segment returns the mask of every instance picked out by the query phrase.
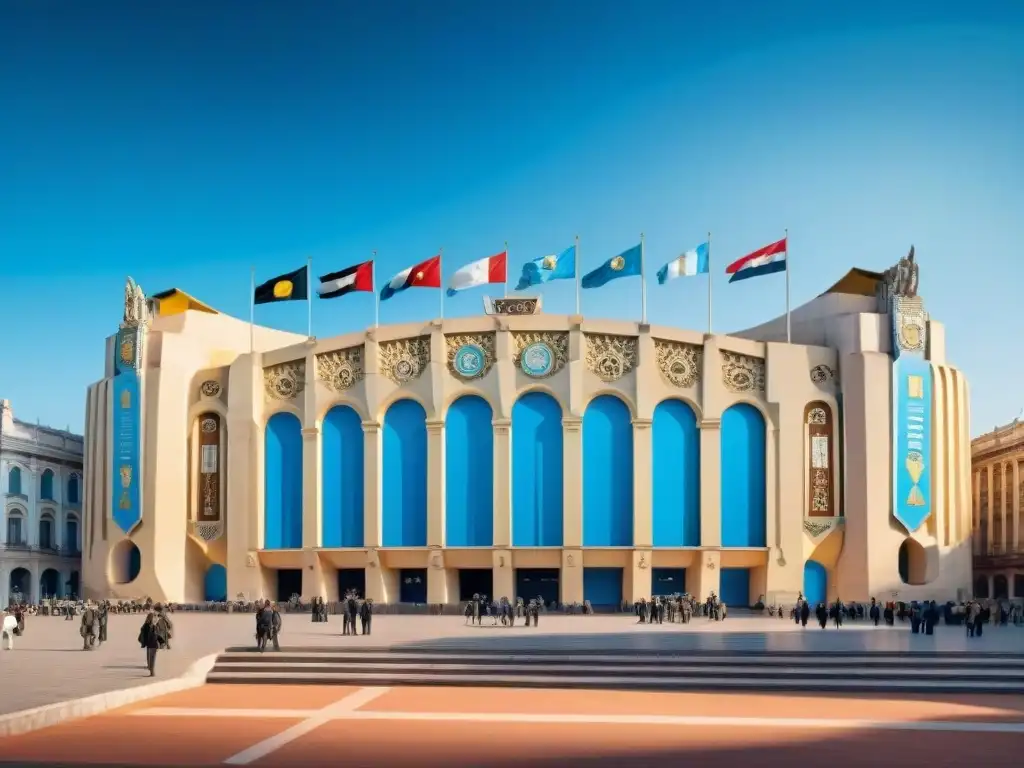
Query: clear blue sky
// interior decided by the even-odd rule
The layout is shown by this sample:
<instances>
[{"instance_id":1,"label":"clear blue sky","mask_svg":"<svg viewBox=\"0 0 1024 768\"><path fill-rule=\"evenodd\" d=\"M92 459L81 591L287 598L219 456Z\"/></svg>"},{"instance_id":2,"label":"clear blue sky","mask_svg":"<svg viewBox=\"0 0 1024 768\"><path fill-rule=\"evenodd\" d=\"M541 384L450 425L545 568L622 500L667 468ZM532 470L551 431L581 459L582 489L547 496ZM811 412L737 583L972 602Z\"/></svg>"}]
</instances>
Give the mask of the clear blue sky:
<instances>
[{"instance_id":1,"label":"clear blue sky","mask_svg":"<svg viewBox=\"0 0 1024 768\"><path fill-rule=\"evenodd\" d=\"M727 285L725 262L791 232L793 305L817 295L851 266L884 269L917 245L927 308L947 325L948 355L971 379L974 434L1011 419L1024 407L1020 259L1024 233L1024 2L732 2L727 4L676 2L417 2L75 2L0 0L0 329L0 390L23 419L82 429L85 386L103 375L103 339L118 328L124 278L129 273L149 292L178 286L226 313L247 318L250 265L265 279L314 259L315 272L331 271L379 253L379 280L444 248L446 269L508 248L514 274L525 260L563 249L579 233L584 261L594 265L647 237L650 321L704 329L706 310L703 278L654 284L659 264L712 233L716 330L737 330L775 316L785 309L782 275ZM359 295L314 305L314 332L323 338L371 324L372 297ZM586 315L639 319L640 288L635 278L583 295ZM382 306L382 323L437 316L436 291L409 291ZM260 307L258 322L304 332L305 305ZM574 288L568 282L545 290L548 311L571 312ZM481 290L445 302L450 317L480 312Z\"/></svg>"}]
</instances>

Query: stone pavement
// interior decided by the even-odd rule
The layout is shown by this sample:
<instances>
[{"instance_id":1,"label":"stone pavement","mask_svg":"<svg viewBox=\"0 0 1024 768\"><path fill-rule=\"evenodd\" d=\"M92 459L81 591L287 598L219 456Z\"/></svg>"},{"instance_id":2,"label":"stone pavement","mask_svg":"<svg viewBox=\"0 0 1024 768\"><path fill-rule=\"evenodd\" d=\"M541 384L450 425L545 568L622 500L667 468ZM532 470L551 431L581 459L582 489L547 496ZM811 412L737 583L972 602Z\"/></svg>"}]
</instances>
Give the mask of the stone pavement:
<instances>
[{"instance_id":1,"label":"stone pavement","mask_svg":"<svg viewBox=\"0 0 1024 768\"><path fill-rule=\"evenodd\" d=\"M533 647L583 649L721 650L739 653L756 650L785 651L959 651L1024 653L1024 630L1017 628L987 628L983 637L969 642L961 628L939 626L934 637L911 636L908 624L875 628L864 622L846 624L841 630L797 627L790 621L735 616L722 623L696 619L689 625L637 626L631 616L541 616L539 629L490 627L467 627L461 617L376 616L371 638L340 636L340 618L332 616L329 624L312 624L308 615L285 616L281 640L283 648L363 646L421 648L485 648L498 651L524 650ZM110 615L109 642L96 651L82 652L78 623L55 617L28 617L25 636L17 638L14 652L0 651L0 689L4 692L0 715L151 682L144 669L144 655L136 641L142 616ZM229 647L250 646L254 643L254 618L246 614L181 613L173 615L175 635L170 652L161 652L158 659L158 680L182 675L195 661Z\"/></svg>"}]
</instances>

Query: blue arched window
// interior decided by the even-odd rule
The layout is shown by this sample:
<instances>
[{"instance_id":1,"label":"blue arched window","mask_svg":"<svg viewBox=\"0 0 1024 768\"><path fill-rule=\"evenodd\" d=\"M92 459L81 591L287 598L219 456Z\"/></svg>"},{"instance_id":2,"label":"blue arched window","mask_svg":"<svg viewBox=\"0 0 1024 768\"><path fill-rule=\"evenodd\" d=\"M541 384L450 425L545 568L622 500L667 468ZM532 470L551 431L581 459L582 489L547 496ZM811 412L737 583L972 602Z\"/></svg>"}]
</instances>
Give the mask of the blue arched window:
<instances>
[{"instance_id":1,"label":"blue arched window","mask_svg":"<svg viewBox=\"0 0 1024 768\"><path fill-rule=\"evenodd\" d=\"M20 468L16 467L12 467L9 472L9 476L8 485L10 494L19 495L23 494L22 487L22 474Z\"/></svg>"},{"instance_id":2,"label":"blue arched window","mask_svg":"<svg viewBox=\"0 0 1024 768\"><path fill-rule=\"evenodd\" d=\"M78 475L73 475L68 479L67 490L67 497L66 502L70 505L80 505L79 480Z\"/></svg>"},{"instance_id":3,"label":"blue arched window","mask_svg":"<svg viewBox=\"0 0 1024 768\"><path fill-rule=\"evenodd\" d=\"M54 500L54 473L48 469L43 472L40 481L40 500Z\"/></svg>"}]
</instances>

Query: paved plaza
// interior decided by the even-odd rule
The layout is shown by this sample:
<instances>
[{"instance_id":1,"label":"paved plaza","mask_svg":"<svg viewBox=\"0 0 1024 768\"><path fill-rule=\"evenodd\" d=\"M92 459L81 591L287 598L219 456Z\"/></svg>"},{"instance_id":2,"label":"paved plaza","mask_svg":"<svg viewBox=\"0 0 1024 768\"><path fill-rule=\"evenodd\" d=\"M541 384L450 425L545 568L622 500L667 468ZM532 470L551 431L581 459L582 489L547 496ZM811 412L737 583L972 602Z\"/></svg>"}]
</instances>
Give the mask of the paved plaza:
<instances>
[{"instance_id":1,"label":"paved plaza","mask_svg":"<svg viewBox=\"0 0 1024 768\"><path fill-rule=\"evenodd\" d=\"M375 617L371 637L343 637L339 616L324 624L311 622L308 615L285 615L281 638L282 648L377 647L484 649L510 652L536 648L582 650L663 650L667 652L714 650L740 653L757 651L950 652L1024 653L1024 630L1012 627L988 628L982 638L968 640L962 628L938 626L934 636L912 635L906 623L875 628L867 622L849 622L841 629L800 628L790 621L752 617L734 617L719 623L696 618L691 624L637 625L631 616L541 616L539 628L489 626L487 618L482 627L467 626L461 617L383 615ZM82 652L78 623L52 617L28 617L25 636L16 639L15 651L0 651L0 684L5 693L0 709L2 714L152 682L144 670L144 655L136 642L142 616L110 615L109 642L93 652ZM252 646L254 639L254 618L246 614L174 613L175 634L171 651L159 653L158 679L180 676L197 660L230 647Z\"/></svg>"}]
</instances>

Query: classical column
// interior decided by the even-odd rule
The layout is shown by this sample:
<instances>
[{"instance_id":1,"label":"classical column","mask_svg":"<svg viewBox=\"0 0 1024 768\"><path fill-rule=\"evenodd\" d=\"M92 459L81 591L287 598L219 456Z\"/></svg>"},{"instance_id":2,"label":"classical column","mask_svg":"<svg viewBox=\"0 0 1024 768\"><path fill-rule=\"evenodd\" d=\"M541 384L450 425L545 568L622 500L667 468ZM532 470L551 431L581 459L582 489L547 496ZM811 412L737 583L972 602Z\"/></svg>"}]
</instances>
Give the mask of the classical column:
<instances>
[{"instance_id":1,"label":"classical column","mask_svg":"<svg viewBox=\"0 0 1024 768\"><path fill-rule=\"evenodd\" d=\"M512 516L511 518L511 419L495 419L492 421L493 433L493 547L511 547Z\"/></svg>"},{"instance_id":2,"label":"classical column","mask_svg":"<svg viewBox=\"0 0 1024 768\"><path fill-rule=\"evenodd\" d=\"M995 553L995 549L993 545L993 541L995 522L994 517L993 466L990 464L985 467L985 472L987 488L987 531L982 554Z\"/></svg>"},{"instance_id":3,"label":"classical column","mask_svg":"<svg viewBox=\"0 0 1024 768\"><path fill-rule=\"evenodd\" d=\"M427 420L427 542L428 546L444 547L446 526L445 519L445 464L444 421L437 419Z\"/></svg>"},{"instance_id":4,"label":"classical column","mask_svg":"<svg viewBox=\"0 0 1024 768\"><path fill-rule=\"evenodd\" d=\"M363 421L362 425L364 436L364 546L368 548L379 548L382 544L381 495L381 446L380 425L373 421Z\"/></svg>"},{"instance_id":5,"label":"classical column","mask_svg":"<svg viewBox=\"0 0 1024 768\"><path fill-rule=\"evenodd\" d=\"M703 419L700 425L700 473L701 547L706 548L717 548L721 546L721 493L720 474L723 469L721 465L721 440L721 419Z\"/></svg>"},{"instance_id":6,"label":"classical column","mask_svg":"<svg viewBox=\"0 0 1024 768\"><path fill-rule=\"evenodd\" d=\"M303 512L302 529L302 544L305 549L313 549L321 546L322 510L322 502L319 484L319 430L316 426L302 429Z\"/></svg>"},{"instance_id":7,"label":"classical column","mask_svg":"<svg viewBox=\"0 0 1024 768\"><path fill-rule=\"evenodd\" d=\"M1012 489L1013 535L1008 551L1015 552L1020 551L1022 539L1020 529L1020 462L1014 458L1013 464L1012 479L1013 484Z\"/></svg>"},{"instance_id":8,"label":"classical column","mask_svg":"<svg viewBox=\"0 0 1024 768\"><path fill-rule=\"evenodd\" d=\"M583 469L582 440L582 418L567 416L562 419L563 431L563 548L577 548L582 546L583 530L582 486Z\"/></svg>"},{"instance_id":9,"label":"classical column","mask_svg":"<svg viewBox=\"0 0 1024 768\"><path fill-rule=\"evenodd\" d=\"M651 471L653 459L652 438L652 418L634 418L633 423L633 470L634 474L633 491L633 548L649 548L653 546L652 476Z\"/></svg>"},{"instance_id":10,"label":"classical column","mask_svg":"<svg viewBox=\"0 0 1024 768\"><path fill-rule=\"evenodd\" d=\"M981 498L980 494L982 478L980 470L973 471L973 498L972 521L971 534L972 532L972 551L975 556L979 556L982 552L981 539Z\"/></svg>"}]
</instances>

